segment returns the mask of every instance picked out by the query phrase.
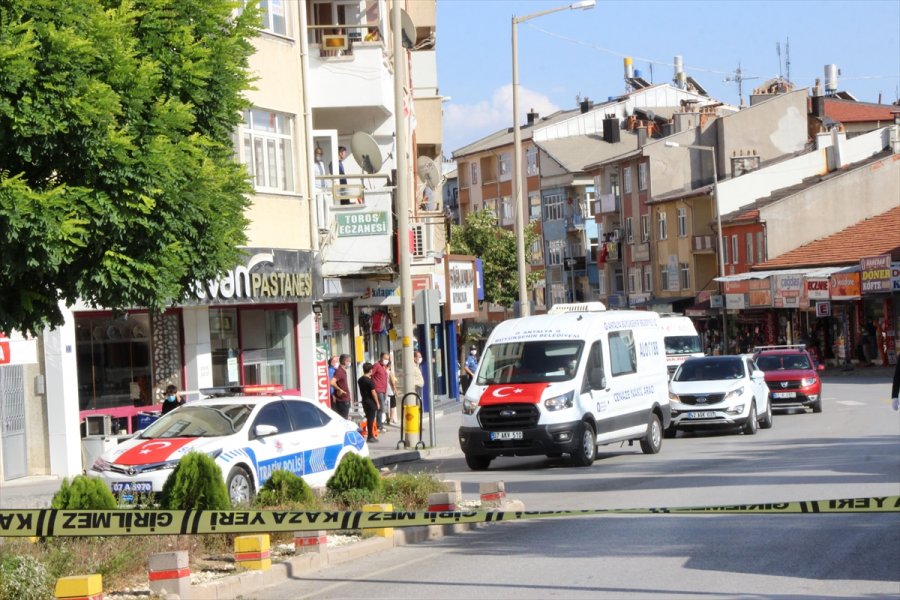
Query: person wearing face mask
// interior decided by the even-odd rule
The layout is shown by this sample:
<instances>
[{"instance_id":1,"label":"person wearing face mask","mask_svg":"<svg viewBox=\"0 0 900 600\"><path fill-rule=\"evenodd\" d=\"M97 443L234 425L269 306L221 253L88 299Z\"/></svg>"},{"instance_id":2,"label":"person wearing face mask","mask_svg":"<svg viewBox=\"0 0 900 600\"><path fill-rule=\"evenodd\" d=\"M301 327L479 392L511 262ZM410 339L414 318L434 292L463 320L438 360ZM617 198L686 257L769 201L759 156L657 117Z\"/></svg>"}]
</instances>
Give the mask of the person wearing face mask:
<instances>
[{"instance_id":1,"label":"person wearing face mask","mask_svg":"<svg viewBox=\"0 0 900 600\"><path fill-rule=\"evenodd\" d=\"M372 366L371 379L378 397L378 401L379 409L377 413L377 425L379 430L382 429L387 411L386 402L388 386L390 375L389 371L390 361L390 354L387 352L383 352L379 361Z\"/></svg>"},{"instance_id":2,"label":"person wearing face mask","mask_svg":"<svg viewBox=\"0 0 900 600\"><path fill-rule=\"evenodd\" d=\"M176 385L169 384L166 388L165 395L162 404L161 415L164 415L178 407L184 404L184 400L179 397Z\"/></svg>"},{"instance_id":3,"label":"person wearing face mask","mask_svg":"<svg viewBox=\"0 0 900 600\"><path fill-rule=\"evenodd\" d=\"M422 363L423 361L421 352L417 350L414 353L414 359L415 367L413 371L413 380L416 394L418 395L420 399L423 399L424 389L424 378L422 370Z\"/></svg>"},{"instance_id":4,"label":"person wearing face mask","mask_svg":"<svg viewBox=\"0 0 900 600\"><path fill-rule=\"evenodd\" d=\"M331 385L334 390L333 410L345 419L349 419L350 408L351 404L351 398L349 389L347 372L349 367L350 356L346 354L341 354L338 360L338 365L330 381Z\"/></svg>"},{"instance_id":5,"label":"person wearing face mask","mask_svg":"<svg viewBox=\"0 0 900 600\"><path fill-rule=\"evenodd\" d=\"M474 380L478 365L477 352L477 348L473 345L470 349L470 353L466 358L464 366L464 371L465 381L463 382L464 386L463 393L469 387Z\"/></svg>"}]
</instances>

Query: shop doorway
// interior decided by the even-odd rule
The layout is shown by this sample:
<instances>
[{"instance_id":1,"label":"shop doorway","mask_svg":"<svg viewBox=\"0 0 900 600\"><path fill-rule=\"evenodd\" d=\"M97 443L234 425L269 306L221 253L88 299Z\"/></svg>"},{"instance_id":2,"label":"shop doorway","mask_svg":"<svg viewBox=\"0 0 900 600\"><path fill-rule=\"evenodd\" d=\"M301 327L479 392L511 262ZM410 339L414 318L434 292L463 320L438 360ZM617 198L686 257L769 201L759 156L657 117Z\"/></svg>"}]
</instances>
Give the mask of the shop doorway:
<instances>
[{"instance_id":1,"label":"shop doorway","mask_svg":"<svg viewBox=\"0 0 900 600\"><path fill-rule=\"evenodd\" d=\"M3 474L5 480L20 478L27 474L27 441L25 424L24 366L0 366L0 438L2 438Z\"/></svg>"}]
</instances>

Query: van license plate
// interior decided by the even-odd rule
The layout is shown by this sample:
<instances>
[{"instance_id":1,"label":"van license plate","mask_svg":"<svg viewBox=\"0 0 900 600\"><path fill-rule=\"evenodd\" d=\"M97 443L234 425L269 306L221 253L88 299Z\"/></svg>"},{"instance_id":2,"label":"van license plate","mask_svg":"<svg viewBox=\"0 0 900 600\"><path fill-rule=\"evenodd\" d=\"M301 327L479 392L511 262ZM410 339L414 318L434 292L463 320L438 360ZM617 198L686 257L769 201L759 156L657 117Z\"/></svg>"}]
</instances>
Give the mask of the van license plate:
<instances>
[{"instance_id":1,"label":"van license plate","mask_svg":"<svg viewBox=\"0 0 900 600\"><path fill-rule=\"evenodd\" d=\"M490 432L490 438L492 441L501 440L514 440L523 439L523 431L507 431L503 432Z\"/></svg>"},{"instance_id":2,"label":"van license plate","mask_svg":"<svg viewBox=\"0 0 900 600\"><path fill-rule=\"evenodd\" d=\"M796 392L776 392L772 394L774 398L779 399L796 398Z\"/></svg>"},{"instance_id":3,"label":"van license plate","mask_svg":"<svg viewBox=\"0 0 900 600\"><path fill-rule=\"evenodd\" d=\"M699 411L695 412L688 412L688 419L710 419L716 417L716 413L712 411Z\"/></svg>"}]
</instances>

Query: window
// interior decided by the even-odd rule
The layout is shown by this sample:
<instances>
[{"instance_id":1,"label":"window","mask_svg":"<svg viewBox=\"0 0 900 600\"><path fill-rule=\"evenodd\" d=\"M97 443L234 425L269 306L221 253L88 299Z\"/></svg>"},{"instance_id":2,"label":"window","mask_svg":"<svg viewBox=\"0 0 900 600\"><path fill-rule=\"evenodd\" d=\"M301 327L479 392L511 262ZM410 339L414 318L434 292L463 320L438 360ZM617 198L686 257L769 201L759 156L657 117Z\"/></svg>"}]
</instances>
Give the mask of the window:
<instances>
[{"instance_id":1,"label":"window","mask_svg":"<svg viewBox=\"0 0 900 600\"><path fill-rule=\"evenodd\" d=\"M587 375L586 382L590 388L592 373L595 369L599 369L600 373L602 373L603 369L602 346L600 342L594 342L589 353L588 357L586 375Z\"/></svg>"},{"instance_id":2,"label":"window","mask_svg":"<svg viewBox=\"0 0 900 600\"><path fill-rule=\"evenodd\" d=\"M505 226L513 224L514 214L511 197L505 196L500 199L500 211L501 225Z\"/></svg>"},{"instance_id":3,"label":"window","mask_svg":"<svg viewBox=\"0 0 900 600\"><path fill-rule=\"evenodd\" d=\"M563 219L565 210L563 194L551 194L544 197L544 220L547 221Z\"/></svg>"},{"instance_id":4,"label":"window","mask_svg":"<svg viewBox=\"0 0 900 600\"><path fill-rule=\"evenodd\" d=\"M765 262L766 258L765 247L765 241L763 232L756 232L756 257L758 262Z\"/></svg>"},{"instance_id":5,"label":"window","mask_svg":"<svg viewBox=\"0 0 900 600\"><path fill-rule=\"evenodd\" d=\"M535 239L532 244L531 251L531 257L530 264L541 264L541 249L542 245L540 239Z\"/></svg>"},{"instance_id":6,"label":"window","mask_svg":"<svg viewBox=\"0 0 900 600\"><path fill-rule=\"evenodd\" d=\"M669 286L669 273L667 265L659 265L660 279L660 290L668 290Z\"/></svg>"},{"instance_id":7,"label":"window","mask_svg":"<svg viewBox=\"0 0 900 600\"><path fill-rule=\"evenodd\" d=\"M641 224L641 241L645 242L649 241L650 235L650 214L646 214L640 216Z\"/></svg>"},{"instance_id":8,"label":"window","mask_svg":"<svg viewBox=\"0 0 900 600\"><path fill-rule=\"evenodd\" d=\"M652 292L652 272L650 266L643 266L643 292L647 293Z\"/></svg>"},{"instance_id":9,"label":"window","mask_svg":"<svg viewBox=\"0 0 900 600\"><path fill-rule=\"evenodd\" d=\"M664 210L660 210L658 214L658 239L663 240L667 239L667 215Z\"/></svg>"},{"instance_id":10,"label":"window","mask_svg":"<svg viewBox=\"0 0 900 600\"><path fill-rule=\"evenodd\" d=\"M459 188L469 188L469 174L468 163L460 163L459 167L458 176L458 182Z\"/></svg>"},{"instance_id":11,"label":"window","mask_svg":"<svg viewBox=\"0 0 900 600\"><path fill-rule=\"evenodd\" d=\"M536 192L532 193L529 193L528 197L529 201L529 211L530 221L535 221L541 219L541 201L540 194Z\"/></svg>"},{"instance_id":12,"label":"window","mask_svg":"<svg viewBox=\"0 0 900 600\"><path fill-rule=\"evenodd\" d=\"M633 234L633 221L632 217L627 217L625 220L625 227L626 241L629 243L633 243L634 239Z\"/></svg>"},{"instance_id":13,"label":"window","mask_svg":"<svg viewBox=\"0 0 900 600\"><path fill-rule=\"evenodd\" d=\"M628 279L629 291L635 293L640 292L640 268L629 268L628 273Z\"/></svg>"},{"instance_id":14,"label":"window","mask_svg":"<svg viewBox=\"0 0 900 600\"><path fill-rule=\"evenodd\" d=\"M502 181L507 181L511 179L511 175L510 168L511 165L510 156L507 152L499 156L498 160L499 180Z\"/></svg>"},{"instance_id":15,"label":"window","mask_svg":"<svg viewBox=\"0 0 900 600\"><path fill-rule=\"evenodd\" d=\"M282 401L278 401L267 405L262 408L256 417L253 424L253 430L260 425L270 425L276 427L279 433L291 432L291 424ZM256 435L252 432L251 435Z\"/></svg>"},{"instance_id":16,"label":"window","mask_svg":"<svg viewBox=\"0 0 900 600\"><path fill-rule=\"evenodd\" d=\"M722 246L721 250L722 254L722 264L729 264L729 253L728 238L724 237L722 240Z\"/></svg>"},{"instance_id":17,"label":"window","mask_svg":"<svg viewBox=\"0 0 900 600\"><path fill-rule=\"evenodd\" d=\"M739 241L737 235L731 235L732 249L732 264L738 264L739 260Z\"/></svg>"},{"instance_id":18,"label":"window","mask_svg":"<svg viewBox=\"0 0 900 600\"><path fill-rule=\"evenodd\" d=\"M526 176L534 176L538 175L538 156L537 147L531 146L526 149Z\"/></svg>"},{"instance_id":19,"label":"window","mask_svg":"<svg viewBox=\"0 0 900 600\"><path fill-rule=\"evenodd\" d=\"M615 376L633 373L636 372L636 365L635 346L632 332L629 329L624 331L614 331L609 334L609 342L611 369L611 374Z\"/></svg>"},{"instance_id":20,"label":"window","mask_svg":"<svg viewBox=\"0 0 900 600\"><path fill-rule=\"evenodd\" d=\"M689 263L680 263L681 289L686 290L691 288L690 273L690 268Z\"/></svg>"},{"instance_id":21,"label":"window","mask_svg":"<svg viewBox=\"0 0 900 600\"><path fill-rule=\"evenodd\" d=\"M225 308L209 308L209 322L213 386L264 384L280 384L289 389L297 386L296 365L295 315L293 309Z\"/></svg>"},{"instance_id":22,"label":"window","mask_svg":"<svg viewBox=\"0 0 900 600\"><path fill-rule=\"evenodd\" d=\"M609 176L609 193L614 197L617 207L620 199L620 195L619 180L618 173L612 172Z\"/></svg>"},{"instance_id":23,"label":"window","mask_svg":"<svg viewBox=\"0 0 900 600\"><path fill-rule=\"evenodd\" d=\"M638 176L639 190L642 191L647 190L647 181L648 167L647 163L640 163L638 166Z\"/></svg>"},{"instance_id":24,"label":"window","mask_svg":"<svg viewBox=\"0 0 900 600\"><path fill-rule=\"evenodd\" d=\"M307 402L293 401L285 401L288 413L294 430L297 431L316 428L328 423L332 419L315 406Z\"/></svg>"},{"instance_id":25,"label":"window","mask_svg":"<svg viewBox=\"0 0 900 600\"><path fill-rule=\"evenodd\" d=\"M290 33L287 28L288 21L286 15L285 0L262 0L259 5L261 20L261 29L273 33L286 36Z\"/></svg>"},{"instance_id":26,"label":"window","mask_svg":"<svg viewBox=\"0 0 900 600\"><path fill-rule=\"evenodd\" d=\"M557 266L563 264L564 250L564 241L560 240L552 240L547 242L547 266Z\"/></svg>"},{"instance_id":27,"label":"window","mask_svg":"<svg viewBox=\"0 0 900 600\"><path fill-rule=\"evenodd\" d=\"M624 273L622 267L616 267L613 274L614 280L613 282L614 286L614 292L624 292Z\"/></svg>"},{"instance_id":28,"label":"window","mask_svg":"<svg viewBox=\"0 0 900 600\"><path fill-rule=\"evenodd\" d=\"M257 108L253 108L244 112L242 125L240 129L238 154L253 178L255 189L260 190L293 192L294 188L294 169L292 153L292 134L293 120L290 116Z\"/></svg>"},{"instance_id":29,"label":"window","mask_svg":"<svg viewBox=\"0 0 900 600\"><path fill-rule=\"evenodd\" d=\"M625 167L623 170L623 183L624 193L628 194L632 192L632 167Z\"/></svg>"},{"instance_id":30,"label":"window","mask_svg":"<svg viewBox=\"0 0 900 600\"><path fill-rule=\"evenodd\" d=\"M748 265L753 264L754 260L753 233L745 233L746 251L746 261Z\"/></svg>"},{"instance_id":31,"label":"window","mask_svg":"<svg viewBox=\"0 0 900 600\"><path fill-rule=\"evenodd\" d=\"M478 166L477 162L471 162L471 185L478 185Z\"/></svg>"},{"instance_id":32,"label":"window","mask_svg":"<svg viewBox=\"0 0 900 600\"><path fill-rule=\"evenodd\" d=\"M678 237L687 237L687 209L684 207L678 207L677 210L677 221Z\"/></svg>"}]
</instances>

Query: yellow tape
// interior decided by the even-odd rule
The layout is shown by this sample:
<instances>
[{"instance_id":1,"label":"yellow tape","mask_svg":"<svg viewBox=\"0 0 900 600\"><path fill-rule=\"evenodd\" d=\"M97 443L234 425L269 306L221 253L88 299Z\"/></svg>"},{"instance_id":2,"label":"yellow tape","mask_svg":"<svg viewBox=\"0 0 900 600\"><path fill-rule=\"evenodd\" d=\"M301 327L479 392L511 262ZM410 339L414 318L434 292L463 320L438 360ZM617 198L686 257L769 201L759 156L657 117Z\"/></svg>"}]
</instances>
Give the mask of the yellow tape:
<instances>
[{"instance_id":1,"label":"yellow tape","mask_svg":"<svg viewBox=\"0 0 900 600\"><path fill-rule=\"evenodd\" d=\"M27 510L0 510L0 537L61 537L127 535L172 535L226 533L248 533L369 529L464 523L486 523L543 518L593 516L612 514L693 514L704 513L727 514L757 513L762 514L835 513L900 513L900 496L887 496L777 503L671 508L574 510L570 511L455 511L440 512L420 511L384 511L380 512L334 511L313 512L297 511L175 511L130 509L120 510L71 510L49 509Z\"/></svg>"}]
</instances>

